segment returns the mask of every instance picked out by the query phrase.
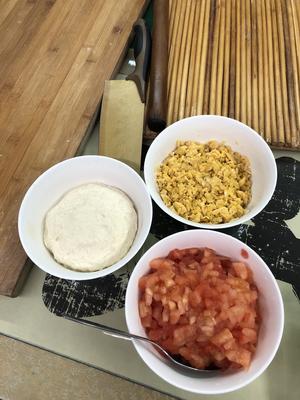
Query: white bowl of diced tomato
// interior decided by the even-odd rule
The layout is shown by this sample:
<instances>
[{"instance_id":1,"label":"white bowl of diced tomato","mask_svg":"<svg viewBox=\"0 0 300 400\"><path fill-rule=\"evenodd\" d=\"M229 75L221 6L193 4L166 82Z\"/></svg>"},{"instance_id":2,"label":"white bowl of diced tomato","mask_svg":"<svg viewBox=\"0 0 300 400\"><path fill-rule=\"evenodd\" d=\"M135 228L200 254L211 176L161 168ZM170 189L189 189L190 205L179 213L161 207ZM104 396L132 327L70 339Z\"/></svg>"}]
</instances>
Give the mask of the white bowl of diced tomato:
<instances>
[{"instance_id":1,"label":"white bowl of diced tomato","mask_svg":"<svg viewBox=\"0 0 300 400\"><path fill-rule=\"evenodd\" d=\"M184 374L170 366L152 346L134 342L137 352L152 371L169 383L181 389L200 394L219 394L234 391L247 385L263 373L274 358L282 337L284 322L284 311L282 297L277 283L271 271L262 259L250 248L239 240L220 232L203 230L188 230L171 235L154 244L141 258L135 267L127 286L125 309L127 326L131 333L148 337L157 342L170 353L189 365L202 369L218 369L219 373L200 377L193 374Z\"/></svg>"}]
</instances>

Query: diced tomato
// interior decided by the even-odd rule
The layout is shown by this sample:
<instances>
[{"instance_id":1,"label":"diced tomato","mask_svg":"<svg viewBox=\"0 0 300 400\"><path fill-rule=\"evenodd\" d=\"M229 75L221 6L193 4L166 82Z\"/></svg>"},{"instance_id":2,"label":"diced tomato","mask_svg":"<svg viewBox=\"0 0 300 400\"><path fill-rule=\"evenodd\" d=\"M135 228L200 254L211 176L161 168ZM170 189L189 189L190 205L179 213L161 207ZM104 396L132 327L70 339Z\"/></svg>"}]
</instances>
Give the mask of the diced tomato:
<instances>
[{"instance_id":1,"label":"diced tomato","mask_svg":"<svg viewBox=\"0 0 300 400\"><path fill-rule=\"evenodd\" d=\"M151 269L152 270L156 271L158 270L166 268L171 268L172 266L172 261L164 258L158 258L151 260L149 265Z\"/></svg>"},{"instance_id":2,"label":"diced tomato","mask_svg":"<svg viewBox=\"0 0 300 400\"><path fill-rule=\"evenodd\" d=\"M144 328L148 328L152 326L152 316L150 315L148 315L142 318L141 319L142 324Z\"/></svg>"},{"instance_id":3,"label":"diced tomato","mask_svg":"<svg viewBox=\"0 0 300 400\"><path fill-rule=\"evenodd\" d=\"M244 328L250 328L255 329L256 325L256 319L257 313L252 309L248 307L248 308L243 319L240 324L241 327Z\"/></svg>"},{"instance_id":4,"label":"diced tomato","mask_svg":"<svg viewBox=\"0 0 300 400\"><path fill-rule=\"evenodd\" d=\"M161 322L162 316L162 312L163 308L161 304L159 303L157 303L152 309L152 315L155 320L159 322Z\"/></svg>"},{"instance_id":5,"label":"diced tomato","mask_svg":"<svg viewBox=\"0 0 300 400\"><path fill-rule=\"evenodd\" d=\"M175 283L180 286L184 286L185 287L189 285L189 280L187 276L183 275L176 275L174 279Z\"/></svg>"},{"instance_id":6,"label":"diced tomato","mask_svg":"<svg viewBox=\"0 0 300 400\"><path fill-rule=\"evenodd\" d=\"M164 335L164 330L161 328L157 328L159 329L151 329L148 331L148 335L149 339L153 340L158 342L163 339Z\"/></svg>"},{"instance_id":7,"label":"diced tomato","mask_svg":"<svg viewBox=\"0 0 300 400\"><path fill-rule=\"evenodd\" d=\"M186 347L182 347L179 351L181 356L188 360L191 364L193 366L196 368L203 369L207 367L208 366L204 357L192 351L188 348Z\"/></svg>"},{"instance_id":8,"label":"diced tomato","mask_svg":"<svg viewBox=\"0 0 300 400\"><path fill-rule=\"evenodd\" d=\"M228 341L225 344L224 342L223 348L226 350L235 350L237 346L236 340L233 337L232 339Z\"/></svg>"},{"instance_id":9,"label":"diced tomato","mask_svg":"<svg viewBox=\"0 0 300 400\"><path fill-rule=\"evenodd\" d=\"M182 286L179 286L177 285L169 289L169 298L174 301L176 302L180 300L182 298L183 294L183 290Z\"/></svg>"},{"instance_id":10,"label":"diced tomato","mask_svg":"<svg viewBox=\"0 0 300 400\"><path fill-rule=\"evenodd\" d=\"M174 325L178 323L179 319L180 319L181 313L178 309L175 309L170 312L170 324Z\"/></svg>"},{"instance_id":11,"label":"diced tomato","mask_svg":"<svg viewBox=\"0 0 300 400\"><path fill-rule=\"evenodd\" d=\"M242 305L234 305L227 310L227 314L230 321L234 324L240 323L243 319L245 315L246 309L246 307Z\"/></svg>"},{"instance_id":12,"label":"diced tomato","mask_svg":"<svg viewBox=\"0 0 300 400\"><path fill-rule=\"evenodd\" d=\"M258 296L257 290L254 289L250 291L251 301L251 302L255 302L257 300Z\"/></svg>"},{"instance_id":13,"label":"diced tomato","mask_svg":"<svg viewBox=\"0 0 300 400\"><path fill-rule=\"evenodd\" d=\"M175 329L173 334L174 340L174 344L178 345L176 346L181 346L185 344L185 343L193 338L196 334L196 326L192 325L187 325L185 326L181 326Z\"/></svg>"},{"instance_id":14,"label":"diced tomato","mask_svg":"<svg viewBox=\"0 0 300 400\"><path fill-rule=\"evenodd\" d=\"M173 339L170 337L168 337L160 342L160 343L165 350L172 354L178 354L178 350L179 350L177 345L175 345Z\"/></svg>"},{"instance_id":15,"label":"diced tomato","mask_svg":"<svg viewBox=\"0 0 300 400\"><path fill-rule=\"evenodd\" d=\"M189 301L192 307L196 307L201 303L202 299L200 294L199 291L195 290L189 294Z\"/></svg>"},{"instance_id":16,"label":"diced tomato","mask_svg":"<svg viewBox=\"0 0 300 400\"><path fill-rule=\"evenodd\" d=\"M245 249L241 249L241 256L246 259L250 258L249 257L249 254L248 253Z\"/></svg>"},{"instance_id":17,"label":"diced tomato","mask_svg":"<svg viewBox=\"0 0 300 400\"><path fill-rule=\"evenodd\" d=\"M228 359L229 360L234 362L240 365L246 369L249 367L251 359L251 352L245 349L241 348L238 350L230 350L225 353L225 354Z\"/></svg>"},{"instance_id":18,"label":"diced tomato","mask_svg":"<svg viewBox=\"0 0 300 400\"><path fill-rule=\"evenodd\" d=\"M247 268L245 264L240 262L234 262L233 261L232 266L235 272L237 277L239 277L244 280L246 280L248 276L248 273Z\"/></svg>"},{"instance_id":19,"label":"diced tomato","mask_svg":"<svg viewBox=\"0 0 300 400\"><path fill-rule=\"evenodd\" d=\"M198 284L199 280L199 275L197 271L195 270L190 270L186 269L184 272L184 273L187 278L189 282L189 286L193 288L194 287Z\"/></svg>"},{"instance_id":20,"label":"diced tomato","mask_svg":"<svg viewBox=\"0 0 300 400\"><path fill-rule=\"evenodd\" d=\"M241 333L242 333L240 340L239 339L240 344L253 343L255 344L257 340L257 333L255 329L247 328L243 328Z\"/></svg>"},{"instance_id":21,"label":"diced tomato","mask_svg":"<svg viewBox=\"0 0 300 400\"><path fill-rule=\"evenodd\" d=\"M147 315L151 315L151 308L145 304L146 303L142 300L140 300L139 303L139 313L141 318L143 318L147 316Z\"/></svg>"},{"instance_id":22,"label":"diced tomato","mask_svg":"<svg viewBox=\"0 0 300 400\"><path fill-rule=\"evenodd\" d=\"M202 253L202 250L199 248L188 248L186 249L185 250L186 254L194 257Z\"/></svg>"},{"instance_id":23,"label":"diced tomato","mask_svg":"<svg viewBox=\"0 0 300 400\"><path fill-rule=\"evenodd\" d=\"M167 258L174 261L178 261L181 260L182 256L181 254L182 254L180 250L179 249L175 249L171 251L170 251Z\"/></svg>"},{"instance_id":24,"label":"diced tomato","mask_svg":"<svg viewBox=\"0 0 300 400\"><path fill-rule=\"evenodd\" d=\"M200 263L194 260L195 261L193 261L188 264L187 265L189 269L193 269L198 271L201 266Z\"/></svg>"},{"instance_id":25,"label":"diced tomato","mask_svg":"<svg viewBox=\"0 0 300 400\"><path fill-rule=\"evenodd\" d=\"M146 287L150 287L156 285L159 281L159 276L155 273L153 273L142 277L139 281L139 288L141 291L145 290Z\"/></svg>"},{"instance_id":26,"label":"diced tomato","mask_svg":"<svg viewBox=\"0 0 300 400\"><path fill-rule=\"evenodd\" d=\"M217 346L221 346L223 345L230 340L234 339L233 338L233 336L231 332L228 328L226 328L224 329L213 337L212 339L211 337L211 342Z\"/></svg>"},{"instance_id":27,"label":"diced tomato","mask_svg":"<svg viewBox=\"0 0 300 400\"><path fill-rule=\"evenodd\" d=\"M222 257L220 261L221 261L222 267L225 271L228 271L232 266L232 262L229 258L225 257Z\"/></svg>"},{"instance_id":28,"label":"diced tomato","mask_svg":"<svg viewBox=\"0 0 300 400\"><path fill-rule=\"evenodd\" d=\"M181 315L179 321L178 320L178 325L185 325L189 324L189 320L187 316L188 315Z\"/></svg>"},{"instance_id":29,"label":"diced tomato","mask_svg":"<svg viewBox=\"0 0 300 400\"><path fill-rule=\"evenodd\" d=\"M205 368L213 364L216 368L227 369L248 368L256 346L260 320L258 312L258 291L253 281L252 272L244 263L231 260L227 257L217 255L213 250L206 248L173 249L166 257L156 258L150 262L150 273L140 279L139 284L140 295L139 310L142 324L145 328L149 338L158 342L170 353L181 355L190 365L200 368Z\"/></svg>"}]
</instances>

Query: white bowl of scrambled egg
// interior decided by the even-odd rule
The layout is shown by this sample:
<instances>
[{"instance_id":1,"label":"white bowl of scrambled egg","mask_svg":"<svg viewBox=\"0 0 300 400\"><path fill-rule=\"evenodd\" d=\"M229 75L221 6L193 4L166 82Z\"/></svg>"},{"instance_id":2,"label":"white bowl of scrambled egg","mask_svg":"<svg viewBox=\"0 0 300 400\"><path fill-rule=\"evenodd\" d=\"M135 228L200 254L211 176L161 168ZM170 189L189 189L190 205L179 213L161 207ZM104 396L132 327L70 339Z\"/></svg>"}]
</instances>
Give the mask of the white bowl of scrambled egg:
<instances>
[{"instance_id":1,"label":"white bowl of scrambled egg","mask_svg":"<svg viewBox=\"0 0 300 400\"><path fill-rule=\"evenodd\" d=\"M149 232L152 220L152 205L151 198L144 182L136 172L125 164L112 158L100 156L82 156L69 159L55 165L43 173L31 186L25 195L20 208L18 222L19 236L24 249L31 260L45 272L61 278L73 280L86 280L105 276L119 269L134 257L145 241Z\"/></svg>"},{"instance_id":2,"label":"white bowl of scrambled egg","mask_svg":"<svg viewBox=\"0 0 300 400\"><path fill-rule=\"evenodd\" d=\"M169 215L182 223L201 228L217 229L228 228L246 222L258 214L268 203L274 192L277 179L277 171L276 164L272 151L260 135L246 125L236 120L221 116L209 115L203 115L186 118L171 125L158 135L151 145L147 153L144 166L145 181L152 197L159 207Z\"/></svg>"}]
</instances>

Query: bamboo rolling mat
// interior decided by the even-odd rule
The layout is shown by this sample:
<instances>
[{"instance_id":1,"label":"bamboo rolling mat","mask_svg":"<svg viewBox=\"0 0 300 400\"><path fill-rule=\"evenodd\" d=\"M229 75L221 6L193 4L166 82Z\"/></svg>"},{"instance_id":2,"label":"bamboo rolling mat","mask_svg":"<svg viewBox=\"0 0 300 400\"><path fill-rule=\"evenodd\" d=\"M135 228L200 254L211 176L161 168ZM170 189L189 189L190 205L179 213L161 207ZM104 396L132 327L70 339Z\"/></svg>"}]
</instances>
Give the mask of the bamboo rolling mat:
<instances>
[{"instance_id":1,"label":"bamboo rolling mat","mask_svg":"<svg viewBox=\"0 0 300 400\"><path fill-rule=\"evenodd\" d=\"M169 68L168 91L168 111L167 122L170 124L182 118L194 115L207 114L223 115L242 121L260 133L267 143L278 148L300 149L300 0L170 0Z\"/></svg>"}]
</instances>

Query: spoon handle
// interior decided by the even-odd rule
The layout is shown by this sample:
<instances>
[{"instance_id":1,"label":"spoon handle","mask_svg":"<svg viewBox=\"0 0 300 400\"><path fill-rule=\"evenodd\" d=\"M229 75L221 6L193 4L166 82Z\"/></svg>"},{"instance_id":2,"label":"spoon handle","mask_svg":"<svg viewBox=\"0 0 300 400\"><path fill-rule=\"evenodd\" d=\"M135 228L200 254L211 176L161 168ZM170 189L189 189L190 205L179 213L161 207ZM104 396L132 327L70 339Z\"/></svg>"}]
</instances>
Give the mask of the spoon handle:
<instances>
[{"instance_id":1,"label":"spoon handle","mask_svg":"<svg viewBox=\"0 0 300 400\"><path fill-rule=\"evenodd\" d=\"M147 338L124 331L118 329L83 319L65 315L64 318L71 321L95 328L101 331L105 334L115 337L131 341L134 339L143 341L151 344L156 347L159 351L165 355L167 359L174 366L180 367L181 370L192 372L194 373L195 371L199 374L204 373L206 376L207 372L211 374L216 371L204 370L200 370L196 368L183 364L176 360L165 350L157 343Z\"/></svg>"},{"instance_id":2,"label":"spoon handle","mask_svg":"<svg viewBox=\"0 0 300 400\"><path fill-rule=\"evenodd\" d=\"M85 320L83 319L65 315L64 318L87 326L93 327L100 330L104 333L114 337L122 338L123 339L132 341L132 339L136 339L145 341L155 345L157 344L153 342L150 339L123 331L116 328L111 327L90 321Z\"/></svg>"}]
</instances>

